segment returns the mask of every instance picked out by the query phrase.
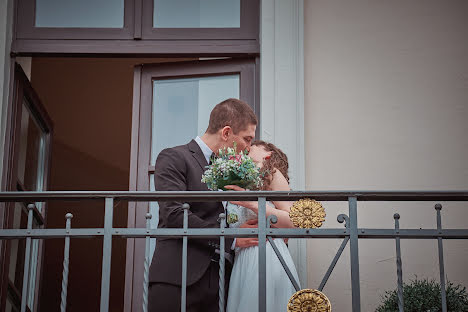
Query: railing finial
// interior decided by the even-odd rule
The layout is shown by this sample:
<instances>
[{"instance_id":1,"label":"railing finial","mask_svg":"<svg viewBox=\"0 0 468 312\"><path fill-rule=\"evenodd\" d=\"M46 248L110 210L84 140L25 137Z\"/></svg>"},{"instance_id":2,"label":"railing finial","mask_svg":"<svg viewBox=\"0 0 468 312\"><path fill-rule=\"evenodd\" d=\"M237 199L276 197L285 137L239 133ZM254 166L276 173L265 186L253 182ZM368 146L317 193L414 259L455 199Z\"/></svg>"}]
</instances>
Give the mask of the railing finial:
<instances>
[{"instance_id":1,"label":"railing finial","mask_svg":"<svg viewBox=\"0 0 468 312\"><path fill-rule=\"evenodd\" d=\"M278 221L278 219L276 215L271 215L268 217L268 221L269 221L267 225L268 227L272 224L276 224Z\"/></svg>"},{"instance_id":2,"label":"railing finial","mask_svg":"<svg viewBox=\"0 0 468 312\"><path fill-rule=\"evenodd\" d=\"M341 214L337 216L337 222L342 223L344 222L345 224L345 228L348 228L349 226L349 217L345 214Z\"/></svg>"}]
</instances>

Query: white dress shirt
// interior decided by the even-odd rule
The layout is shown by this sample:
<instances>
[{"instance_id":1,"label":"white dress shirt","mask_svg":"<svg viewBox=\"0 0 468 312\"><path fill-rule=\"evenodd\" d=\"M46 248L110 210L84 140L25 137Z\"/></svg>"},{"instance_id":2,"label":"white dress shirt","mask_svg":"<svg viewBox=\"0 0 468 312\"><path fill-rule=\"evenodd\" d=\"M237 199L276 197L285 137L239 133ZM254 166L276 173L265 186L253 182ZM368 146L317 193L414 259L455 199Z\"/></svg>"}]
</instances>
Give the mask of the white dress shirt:
<instances>
[{"instance_id":1,"label":"white dress shirt","mask_svg":"<svg viewBox=\"0 0 468 312\"><path fill-rule=\"evenodd\" d=\"M210 158L213 153L213 152L209 146L198 136L195 139L195 140L201 149L207 161L208 164L210 162Z\"/></svg>"}]
</instances>

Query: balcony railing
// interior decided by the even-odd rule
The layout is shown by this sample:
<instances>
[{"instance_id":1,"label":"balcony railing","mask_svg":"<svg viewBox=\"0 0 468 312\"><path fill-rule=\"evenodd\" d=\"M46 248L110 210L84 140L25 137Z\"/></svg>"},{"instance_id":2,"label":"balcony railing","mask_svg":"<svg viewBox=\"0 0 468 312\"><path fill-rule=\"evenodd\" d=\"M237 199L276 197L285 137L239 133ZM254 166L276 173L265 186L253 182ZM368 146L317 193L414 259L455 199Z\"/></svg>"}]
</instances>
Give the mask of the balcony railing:
<instances>
[{"instance_id":1,"label":"balcony railing","mask_svg":"<svg viewBox=\"0 0 468 312\"><path fill-rule=\"evenodd\" d=\"M352 311L361 311L359 275L359 260L358 245L359 239L394 239L396 244L396 267L398 286L399 308L403 312L402 269L400 243L400 239L437 239L442 303L442 311L447 311L443 249L443 239L468 239L468 229L443 229L441 223L441 213L442 205L437 202L454 201L468 202L468 192L423 192L372 192L344 191L312 192L306 191L282 192L99 192L77 191L71 192L0 192L0 202L18 202L29 203L27 229L0 229L0 239L26 239L21 311L26 311L26 301L32 239L65 238L61 304L61 311L66 311L67 288L69 264L70 238L103 237L103 250L100 311L108 311L109 303L111 256L112 237L133 238L145 238L146 242L145 250L144 279L142 305L143 311L147 311L149 266L151 262L150 255L150 238L165 237L183 238L182 281L181 310L185 311L186 296L187 242L188 237L218 237L220 241L220 283L219 310L224 312L224 268L225 264L224 245L226 237L257 237L259 242L259 311L266 311L266 242L269 241L278 256L296 289L299 290L297 282L284 264L281 254L277 252L272 238L343 238L342 243L318 289L322 290L347 243L350 242L350 267L352 294ZM225 214L220 215L220 228L201 229L188 227L187 210L190 206L184 204L184 217L183 228L172 228L150 229L151 214L147 214L147 228L113 228L114 200L154 202L175 200L186 202L243 200L259 202L258 228L225 228ZM337 219L340 223L345 222L345 228L309 229L299 229L271 228L269 223L274 223L274 217L266 218L266 201L298 200L304 198L312 198L318 201L348 201L349 215L340 214ZM437 228L431 229L399 229L399 214L394 215L395 229L358 228L358 205L360 201L423 201L431 205L435 203ZM71 214L66 213L66 227L61 229L32 228L34 203L58 200L105 200L104 228L71 228Z\"/></svg>"}]
</instances>

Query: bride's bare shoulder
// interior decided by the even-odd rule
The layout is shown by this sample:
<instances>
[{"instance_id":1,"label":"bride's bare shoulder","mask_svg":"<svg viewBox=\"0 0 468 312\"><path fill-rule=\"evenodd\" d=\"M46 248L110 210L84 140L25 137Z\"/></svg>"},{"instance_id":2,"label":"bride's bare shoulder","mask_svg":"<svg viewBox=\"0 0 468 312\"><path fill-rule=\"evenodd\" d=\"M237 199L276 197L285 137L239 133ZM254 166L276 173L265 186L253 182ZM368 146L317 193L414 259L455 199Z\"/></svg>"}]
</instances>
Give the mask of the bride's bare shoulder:
<instances>
[{"instance_id":1,"label":"bride's bare shoulder","mask_svg":"<svg viewBox=\"0 0 468 312\"><path fill-rule=\"evenodd\" d=\"M277 168L272 176L272 177L270 185L270 190L273 191L290 191L289 183L288 182L284 175ZM286 201L273 201L273 205L274 205L276 209L283 210L289 213L292 202Z\"/></svg>"},{"instance_id":2,"label":"bride's bare shoulder","mask_svg":"<svg viewBox=\"0 0 468 312\"><path fill-rule=\"evenodd\" d=\"M290 189L289 184L287 180L283 174L279 170L275 168L271 181L270 185L270 189L273 191L289 191Z\"/></svg>"}]
</instances>

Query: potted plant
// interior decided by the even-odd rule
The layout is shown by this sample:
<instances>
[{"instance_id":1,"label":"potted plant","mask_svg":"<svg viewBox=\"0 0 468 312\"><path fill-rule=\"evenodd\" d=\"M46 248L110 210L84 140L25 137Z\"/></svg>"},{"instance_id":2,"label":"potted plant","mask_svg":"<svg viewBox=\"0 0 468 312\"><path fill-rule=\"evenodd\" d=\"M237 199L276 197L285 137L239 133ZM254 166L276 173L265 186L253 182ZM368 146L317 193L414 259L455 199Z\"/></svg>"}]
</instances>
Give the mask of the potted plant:
<instances>
[{"instance_id":1,"label":"potted plant","mask_svg":"<svg viewBox=\"0 0 468 312\"><path fill-rule=\"evenodd\" d=\"M404 312L435 312L442 311L441 289L439 283L433 280L424 279L420 280L416 278L408 283L403 283L403 290ZM464 312L468 311L468 294L465 287L461 285L455 285L451 282L447 282L446 291L447 307L447 311L456 312ZM388 312L399 311L398 306L398 294L396 289L392 291L387 291L382 297L382 303L376 310L376 312Z\"/></svg>"}]
</instances>

